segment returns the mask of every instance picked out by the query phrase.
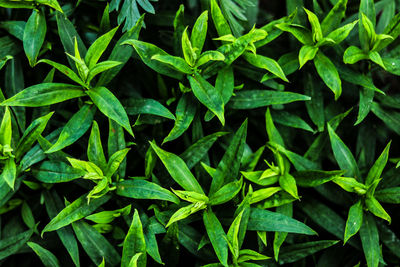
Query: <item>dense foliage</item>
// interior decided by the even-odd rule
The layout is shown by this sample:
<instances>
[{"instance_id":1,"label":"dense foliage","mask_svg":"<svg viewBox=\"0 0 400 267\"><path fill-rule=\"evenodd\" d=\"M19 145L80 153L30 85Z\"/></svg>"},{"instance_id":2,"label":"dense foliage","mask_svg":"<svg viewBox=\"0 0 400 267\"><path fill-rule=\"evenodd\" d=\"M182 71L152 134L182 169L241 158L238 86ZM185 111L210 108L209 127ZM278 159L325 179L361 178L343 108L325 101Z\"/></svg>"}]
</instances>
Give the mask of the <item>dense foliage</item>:
<instances>
[{"instance_id":1,"label":"dense foliage","mask_svg":"<svg viewBox=\"0 0 400 267\"><path fill-rule=\"evenodd\" d=\"M308 266L400 266L400 172L399 166L400 97L396 75L400 75L400 1L396 0L288 0L284 1L260 0L114 0L110 2L94 0L63 1L51 0L0 0L0 265L5 266L211 266L274 266L283 265Z\"/></svg>"}]
</instances>

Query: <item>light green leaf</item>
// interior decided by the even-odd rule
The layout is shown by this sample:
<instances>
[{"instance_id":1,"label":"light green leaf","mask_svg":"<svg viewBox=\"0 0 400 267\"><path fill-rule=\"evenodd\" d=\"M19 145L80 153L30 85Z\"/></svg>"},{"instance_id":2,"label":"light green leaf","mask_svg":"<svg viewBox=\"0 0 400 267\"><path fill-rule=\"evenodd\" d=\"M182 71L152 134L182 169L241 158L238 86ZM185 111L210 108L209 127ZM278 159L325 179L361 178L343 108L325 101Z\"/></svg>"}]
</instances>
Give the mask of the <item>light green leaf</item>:
<instances>
[{"instance_id":1,"label":"light green leaf","mask_svg":"<svg viewBox=\"0 0 400 267\"><path fill-rule=\"evenodd\" d=\"M280 65L273 59L264 56L258 55L259 54L255 55L253 53L249 52L244 52L243 56L250 64L256 67L265 69L278 77L283 80L287 82L289 82L284 73Z\"/></svg>"},{"instance_id":2,"label":"light green leaf","mask_svg":"<svg viewBox=\"0 0 400 267\"><path fill-rule=\"evenodd\" d=\"M132 258L138 253L143 253L139 257L137 262L139 266L146 266L146 244L141 220L140 219L138 211L135 209L131 225L123 243L123 247L121 263L121 267L131 267L130 263Z\"/></svg>"},{"instance_id":3,"label":"light green leaf","mask_svg":"<svg viewBox=\"0 0 400 267\"><path fill-rule=\"evenodd\" d=\"M208 21L208 11L204 11L197 19L193 27L191 35L191 42L193 46L193 48L197 49L196 52L197 55L200 55L206 38L207 33Z\"/></svg>"},{"instance_id":4,"label":"light green leaf","mask_svg":"<svg viewBox=\"0 0 400 267\"><path fill-rule=\"evenodd\" d=\"M301 69L304 65L306 63L310 60L313 60L317 53L319 49L318 47L310 45L303 45L299 52L299 59L300 67Z\"/></svg>"},{"instance_id":5,"label":"light green leaf","mask_svg":"<svg viewBox=\"0 0 400 267\"><path fill-rule=\"evenodd\" d=\"M375 220L373 216L365 212L362 225L360 229L360 236L363 249L364 253L367 263L368 267L379 267L380 252L379 235Z\"/></svg>"},{"instance_id":6,"label":"light green leaf","mask_svg":"<svg viewBox=\"0 0 400 267\"><path fill-rule=\"evenodd\" d=\"M361 199L354 204L350 207L346 224L345 232L344 237L344 245L353 235L357 234L361 227L363 219L363 207L361 201Z\"/></svg>"}]
</instances>

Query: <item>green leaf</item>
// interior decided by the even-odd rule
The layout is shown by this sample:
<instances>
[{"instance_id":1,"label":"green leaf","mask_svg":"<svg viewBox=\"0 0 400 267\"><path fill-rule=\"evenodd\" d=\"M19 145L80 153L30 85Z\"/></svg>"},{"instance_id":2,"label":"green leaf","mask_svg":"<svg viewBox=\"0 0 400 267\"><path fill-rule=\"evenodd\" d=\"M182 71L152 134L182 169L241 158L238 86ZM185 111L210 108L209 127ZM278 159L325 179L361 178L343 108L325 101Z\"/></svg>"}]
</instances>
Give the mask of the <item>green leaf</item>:
<instances>
[{"instance_id":1,"label":"green leaf","mask_svg":"<svg viewBox=\"0 0 400 267\"><path fill-rule=\"evenodd\" d=\"M80 86L76 86L68 84L56 83L42 83L40 84L34 85L27 88L10 98L4 101L0 105L3 106L17 106L38 107L45 106L65 101L71 99L81 97L85 95L85 93Z\"/></svg>"},{"instance_id":2,"label":"green leaf","mask_svg":"<svg viewBox=\"0 0 400 267\"><path fill-rule=\"evenodd\" d=\"M154 143L150 142L151 147L155 151L157 155L161 160L169 173L174 180L183 188L188 191L193 191L198 193L205 194L204 193L200 185L189 169L185 163L181 158L174 154L166 151L160 148Z\"/></svg>"},{"instance_id":3,"label":"green leaf","mask_svg":"<svg viewBox=\"0 0 400 267\"><path fill-rule=\"evenodd\" d=\"M189 94L184 94L179 100L176 110L176 118L175 123L173 129L169 133L163 140L163 144L170 141L174 140L180 137L189 127L193 120L196 113L196 105L193 100L192 96Z\"/></svg>"},{"instance_id":4,"label":"green leaf","mask_svg":"<svg viewBox=\"0 0 400 267\"><path fill-rule=\"evenodd\" d=\"M369 186L375 182L376 180L380 179L384 168L385 167L389 157L389 151L391 143L391 140L386 146L379 157L369 171L367 177L365 181L365 186Z\"/></svg>"},{"instance_id":5,"label":"green leaf","mask_svg":"<svg viewBox=\"0 0 400 267\"><path fill-rule=\"evenodd\" d=\"M197 99L204 105L212 112L217 116L223 126L225 124L224 111L224 103L221 94L208 82L200 75L200 74L196 73L192 76L188 76L189 81L193 92Z\"/></svg>"},{"instance_id":6,"label":"green leaf","mask_svg":"<svg viewBox=\"0 0 400 267\"><path fill-rule=\"evenodd\" d=\"M323 171L317 170L313 171L311 170L309 171L301 171L293 173L292 174L296 180L296 184L302 187L314 187L323 184L332 180L344 174L344 171L339 170L333 171Z\"/></svg>"},{"instance_id":7,"label":"green leaf","mask_svg":"<svg viewBox=\"0 0 400 267\"><path fill-rule=\"evenodd\" d=\"M121 43L121 45L127 44L132 45L144 63L158 73L174 78L181 80L183 74L177 71L168 64L166 64L150 59L155 55L169 55L165 51L152 44L132 39L128 39Z\"/></svg>"},{"instance_id":8,"label":"green leaf","mask_svg":"<svg viewBox=\"0 0 400 267\"><path fill-rule=\"evenodd\" d=\"M267 108L267 110L265 114L266 128L267 134L270 142L273 142L283 146L285 145L283 139L281 135L275 126L269 108Z\"/></svg>"},{"instance_id":9,"label":"green leaf","mask_svg":"<svg viewBox=\"0 0 400 267\"><path fill-rule=\"evenodd\" d=\"M304 65L306 63L310 60L313 60L317 53L319 49L318 47L310 45L303 45L299 53L299 59L300 67L301 69Z\"/></svg>"},{"instance_id":10,"label":"green leaf","mask_svg":"<svg viewBox=\"0 0 400 267\"><path fill-rule=\"evenodd\" d=\"M131 210L131 205L128 205L123 208L111 211L103 211L95 213L85 217L85 219L100 224L107 224L112 222L116 218L122 216L126 216L130 214Z\"/></svg>"},{"instance_id":11,"label":"green leaf","mask_svg":"<svg viewBox=\"0 0 400 267\"><path fill-rule=\"evenodd\" d=\"M253 204L261 201L270 197L276 193L282 190L282 188L280 187L266 187L268 188L264 188L254 191L251 198L250 203L251 204Z\"/></svg>"},{"instance_id":12,"label":"green leaf","mask_svg":"<svg viewBox=\"0 0 400 267\"><path fill-rule=\"evenodd\" d=\"M38 61L37 64L41 63L45 63L53 67L58 70L72 80L84 87L86 87L87 86L75 72L71 69L66 66L55 62L51 60L46 59L42 59Z\"/></svg>"},{"instance_id":13,"label":"green leaf","mask_svg":"<svg viewBox=\"0 0 400 267\"><path fill-rule=\"evenodd\" d=\"M127 180L117 183L116 194L122 196L135 199L155 199L169 201L174 203L179 204L179 199L172 193L168 190L155 183L150 182L145 180L137 179L132 180Z\"/></svg>"},{"instance_id":14,"label":"green leaf","mask_svg":"<svg viewBox=\"0 0 400 267\"><path fill-rule=\"evenodd\" d=\"M265 69L278 77L283 80L287 82L289 82L284 73L280 65L273 59L264 56L258 55L259 54L255 55L253 53L249 52L244 52L243 56L250 64L256 67Z\"/></svg>"},{"instance_id":15,"label":"green leaf","mask_svg":"<svg viewBox=\"0 0 400 267\"><path fill-rule=\"evenodd\" d=\"M341 27L334 30L330 33L328 34L326 38L332 39L335 43L336 44L338 44L342 42L350 33L354 27L358 22L358 20L355 21L347 24Z\"/></svg>"},{"instance_id":16,"label":"green leaf","mask_svg":"<svg viewBox=\"0 0 400 267\"><path fill-rule=\"evenodd\" d=\"M31 229L24 232L18 234L3 238L0 242L0 260L2 260L18 252L22 246L24 246L26 243L31 237L33 233L33 229Z\"/></svg>"},{"instance_id":17,"label":"green leaf","mask_svg":"<svg viewBox=\"0 0 400 267\"><path fill-rule=\"evenodd\" d=\"M389 222L390 225L391 221L391 218L378 201L375 197L371 196L372 197L368 197L365 199L365 203L368 210L369 211L376 216L385 220Z\"/></svg>"},{"instance_id":18,"label":"green leaf","mask_svg":"<svg viewBox=\"0 0 400 267\"><path fill-rule=\"evenodd\" d=\"M295 262L306 257L314 254L321 250L325 249L334 245L338 243L340 241L334 240L321 240L319 241L313 241L304 243L296 244L285 247L282 248L281 251L280 255L279 264L285 264Z\"/></svg>"},{"instance_id":19,"label":"green leaf","mask_svg":"<svg viewBox=\"0 0 400 267\"><path fill-rule=\"evenodd\" d=\"M312 12L308 10L305 8L303 8L305 11L307 15L312 28L313 40L315 42L316 42L320 41L323 37L323 36L320 23L317 16Z\"/></svg>"},{"instance_id":20,"label":"green leaf","mask_svg":"<svg viewBox=\"0 0 400 267\"><path fill-rule=\"evenodd\" d=\"M45 16L40 12L33 10L32 14L29 18L27 22L24 30L23 41L23 45L25 53L29 61L29 65L30 64L32 68L36 63L39 53L45 39L46 31L47 29Z\"/></svg>"},{"instance_id":21,"label":"green leaf","mask_svg":"<svg viewBox=\"0 0 400 267\"><path fill-rule=\"evenodd\" d=\"M380 256L379 233L373 216L365 212L362 225L360 229L360 236L363 249L364 253L367 263L368 267L378 267L379 263Z\"/></svg>"},{"instance_id":22,"label":"green leaf","mask_svg":"<svg viewBox=\"0 0 400 267\"><path fill-rule=\"evenodd\" d=\"M244 212L244 210L242 210L235 218L230 227L227 234L227 238L228 244L234 259L237 259L239 256L239 248L240 250L239 244L238 235L240 227L242 216Z\"/></svg>"},{"instance_id":23,"label":"green leaf","mask_svg":"<svg viewBox=\"0 0 400 267\"><path fill-rule=\"evenodd\" d=\"M246 261L266 260L271 258L269 257L252 250L248 249L242 249L241 251L240 249L238 261L243 266L253 266L255 267L260 265L253 264Z\"/></svg>"},{"instance_id":24,"label":"green leaf","mask_svg":"<svg viewBox=\"0 0 400 267\"><path fill-rule=\"evenodd\" d=\"M223 186L217 191L209 197L209 205L219 205L228 202L238 194L242 188L243 181L242 179L237 181L231 182Z\"/></svg>"},{"instance_id":25,"label":"green leaf","mask_svg":"<svg viewBox=\"0 0 400 267\"><path fill-rule=\"evenodd\" d=\"M93 121L91 133L89 139L87 151L87 155L90 162L92 162L99 167L104 170L106 169L107 163L105 158L103 149L101 141L99 127L96 121Z\"/></svg>"},{"instance_id":26,"label":"green leaf","mask_svg":"<svg viewBox=\"0 0 400 267\"><path fill-rule=\"evenodd\" d=\"M193 71L190 65L183 59L182 58L169 55L161 55L157 54L151 57L152 60L155 60L168 65L172 68L176 70L185 74L191 74L194 72Z\"/></svg>"},{"instance_id":27,"label":"green leaf","mask_svg":"<svg viewBox=\"0 0 400 267\"><path fill-rule=\"evenodd\" d=\"M314 134L314 130L300 117L294 114L281 110L278 112L273 112L272 114L275 122L279 124L294 128L302 129L306 131L313 132Z\"/></svg>"},{"instance_id":28,"label":"green leaf","mask_svg":"<svg viewBox=\"0 0 400 267\"><path fill-rule=\"evenodd\" d=\"M32 173L35 178L40 181L44 183L57 183L68 182L84 176L85 172L74 168L67 164L63 162L59 161L43 161L39 166L32 169Z\"/></svg>"},{"instance_id":29,"label":"green leaf","mask_svg":"<svg viewBox=\"0 0 400 267\"><path fill-rule=\"evenodd\" d=\"M89 48L86 54L85 58L85 62L87 65L89 69L94 69L93 68L96 64L106 49L111 40L118 29L118 27L115 27L115 28L103 35L96 39L96 40Z\"/></svg>"},{"instance_id":30,"label":"green leaf","mask_svg":"<svg viewBox=\"0 0 400 267\"><path fill-rule=\"evenodd\" d=\"M168 222L165 227L167 228L168 227L172 224L179 221L184 219L200 210L205 209L206 207L205 202L195 202L179 209L171 216Z\"/></svg>"},{"instance_id":31,"label":"green leaf","mask_svg":"<svg viewBox=\"0 0 400 267\"><path fill-rule=\"evenodd\" d=\"M83 221L77 221L71 224L77 237L83 248L93 263L97 265L101 263L104 257L105 262L110 266L115 266L120 263L120 255L104 236L99 233L95 228ZM93 200L93 202L97 199Z\"/></svg>"},{"instance_id":32,"label":"green leaf","mask_svg":"<svg viewBox=\"0 0 400 267\"><path fill-rule=\"evenodd\" d=\"M58 11L62 13L63 13L63 11L60 6L58 2L56 1L58 0L36 0L37 3L41 4L46 5L53 8Z\"/></svg>"},{"instance_id":33,"label":"green leaf","mask_svg":"<svg viewBox=\"0 0 400 267\"><path fill-rule=\"evenodd\" d=\"M288 92L284 92L264 90L244 90L236 93L229 103L228 107L235 109L252 109L272 105L282 104L286 104L291 103L297 101L306 101L311 99L310 97L296 93Z\"/></svg>"},{"instance_id":34,"label":"green leaf","mask_svg":"<svg viewBox=\"0 0 400 267\"><path fill-rule=\"evenodd\" d=\"M343 62L346 64L353 64L359 61L364 59L368 59L368 55L362 50L360 48L353 46L349 46L345 51L343 57Z\"/></svg>"},{"instance_id":35,"label":"green leaf","mask_svg":"<svg viewBox=\"0 0 400 267\"><path fill-rule=\"evenodd\" d=\"M96 87L86 91L86 92L101 112L109 118L113 120L127 130L127 132L133 136L133 132L130 124L128 116L125 110L122 105L112 92L110 92L107 88L103 87Z\"/></svg>"},{"instance_id":36,"label":"green leaf","mask_svg":"<svg viewBox=\"0 0 400 267\"><path fill-rule=\"evenodd\" d=\"M294 37L304 45L312 45L313 43L313 38L312 34L309 30L304 27L300 25L287 23L281 23L274 26L281 30L287 32L291 33Z\"/></svg>"},{"instance_id":37,"label":"green leaf","mask_svg":"<svg viewBox=\"0 0 400 267\"><path fill-rule=\"evenodd\" d=\"M250 218L247 227L247 229L251 231L268 231L283 232L303 234L310 235L314 235L317 233L306 225L296 220L282 214L261 209L257 208L251 208Z\"/></svg>"},{"instance_id":38,"label":"green leaf","mask_svg":"<svg viewBox=\"0 0 400 267\"><path fill-rule=\"evenodd\" d=\"M320 50L315 57L314 60L314 64L317 71L319 75L322 79L329 89L331 89L335 96L335 100L336 100L340 97L342 90L341 81L337 70L336 67L329 58L324 55Z\"/></svg>"},{"instance_id":39,"label":"green leaf","mask_svg":"<svg viewBox=\"0 0 400 267\"><path fill-rule=\"evenodd\" d=\"M361 199L354 204L350 207L347 220L346 222L346 226L344 236L344 245L353 235L357 234L361 227L363 220L363 207L361 201Z\"/></svg>"},{"instance_id":40,"label":"green leaf","mask_svg":"<svg viewBox=\"0 0 400 267\"><path fill-rule=\"evenodd\" d=\"M224 132L217 132L212 134L211 134L200 139L185 150L180 156L185 162L189 169L191 169L201 161L218 138L222 136L228 134Z\"/></svg>"},{"instance_id":41,"label":"green leaf","mask_svg":"<svg viewBox=\"0 0 400 267\"><path fill-rule=\"evenodd\" d=\"M95 105L84 105L78 112L74 114L71 118L65 125L57 141L51 148L46 151L46 153L53 153L62 149L72 144L80 138L89 128L92 123L96 109Z\"/></svg>"},{"instance_id":42,"label":"green leaf","mask_svg":"<svg viewBox=\"0 0 400 267\"><path fill-rule=\"evenodd\" d=\"M210 188L210 195L211 195L218 191L224 184L235 180L239 173L240 163L243 155L244 147L246 141L248 121L246 119L240 127L236 132L227 149L223 157L219 163L213 177Z\"/></svg>"},{"instance_id":43,"label":"green leaf","mask_svg":"<svg viewBox=\"0 0 400 267\"><path fill-rule=\"evenodd\" d=\"M45 267L55 267L60 266L58 259L55 256L55 255L48 250L33 242L27 242L27 245L38 255L42 262Z\"/></svg>"},{"instance_id":44,"label":"green leaf","mask_svg":"<svg viewBox=\"0 0 400 267\"><path fill-rule=\"evenodd\" d=\"M356 125L362 122L368 114L371 109L372 104L375 93L373 92L376 92L368 88L363 88L363 90L360 90L360 96L359 111L357 116L357 120L355 124L353 125Z\"/></svg>"},{"instance_id":45,"label":"green leaf","mask_svg":"<svg viewBox=\"0 0 400 267\"><path fill-rule=\"evenodd\" d=\"M86 81L87 84L90 84L94 77L101 73L113 68L114 68L122 64L121 62L115 61L102 61L104 62L97 63L93 68L89 70L88 75Z\"/></svg>"},{"instance_id":46,"label":"green leaf","mask_svg":"<svg viewBox=\"0 0 400 267\"><path fill-rule=\"evenodd\" d=\"M176 120L175 116L164 106L159 102L153 99L139 98L130 98L125 102L123 102L125 107L125 109L128 115L132 115L149 114L159 116L173 120Z\"/></svg>"},{"instance_id":47,"label":"green leaf","mask_svg":"<svg viewBox=\"0 0 400 267\"><path fill-rule=\"evenodd\" d=\"M202 53L196 63L196 67L199 67L209 62L210 61L224 61L225 59L225 55L217 51L204 51L206 52Z\"/></svg>"},{"instance_id":48,"label":"green leaf","mask_svg":"<svg viewBox=\"0 0 400 267\"><path fill-rule=\"evenodd\" d=\"M349 149L343 142L340 138L334 131L330 125L330 124L327 125L332 148L335 158L337 162L341 169L346 171L345 175L347 176L354 177L357 179L361 178L359 169L355 160L354 157Z\"/></svg>"},{"instance_id":49,"label":"green leaf","mask_svg":"<svg viewBox=\"0 0 400 267\"><path fill-rule=\"evenodd\" d=\"M14 158L8 158L5 162L4 167L0 176L1 179L6 181L6 182L10 188L14 190L14 186L17 176L17 169Z\"/></svg>"},{"instance_id":50,"label":"green leaf","mask_svg":"<svg viewBox=\"0 0 400 267\"><path fill-rule=\"evenodd\" d=\"M359 27L359 37L361 45L363 49L363 50L368 51L372 46L373 42L375 38L375 30L376 18L374 1L372 0L361 0L360 2L359 13L359 18L360 22Z\"/></svg>"},{"instance_id":51,"label":"green leaf","mask_svg":"<svg viewBox=\"0 0 400 267\"><path fill-rule=\"evenodd\" d=\"M0 127L0 143L3 147L4 146L6 145L11 146L12 134L12 122L10 110L7 106L5 109L5 110Z\"/></svg>"},{"instance_id":52,"label":"green leaf","mask_svg":"<svg viewBox=\"0 0 400 267\"><path fill-rule=\"evenodd\" d=\"M393 187L391 188L386 188L375 192L374 196L378 201L386 203L396 204L400 204L400 187Z\"/></svg>"},{"instance_id":53,"label":"green leaf","mask_svg":"<svg viewBox=\"0 0 400 267\"><path fill-rule=\"evenodd\" d=\"M227 238L221 224L216 216L211 209L207 209L203 214L203 222L205 226L208 236L216 254L218 258L222 265L228 266L227 259L228 261L228 247Z\"/></svg>"},{"instance_id":54,"label":"green leaf","mask_svg":"<svg viewBox=\"0 0 400 267\"><path fill-rule=\"evenodd\" d=\"M197 55L193 48L187 32L188 28L186 27L182 35L181 44L184 58L187 64L191 65L189 66L194 66L195 63L197 58Z\"/></svg>"},{"instance_id":55,"label":"green leaf","mask_svg":"<svg viewBox=\"0 0 400 267\"><path fill-rule=\"evenodd\" d=\"M125 41L129 39L137 39L141 29L144 23L143 22L144 16L141 16L136 23L136 25L126 32L118 41L115 45L108 59L110 61L114 61L121 62L121 64L117 66L102 73L98 81L97 86L107 85L120 71L127 62L131 56L133 52L133 48L129 46L122 46L121 44Z\"/></svg>"},{"instance_id":56,"label":"green leaf","mask_svg":"<svg viewBox=\"0 0 400 267\"><path fill-rule=\"evenodd\" d=\"M139 215L138 211L135 209L131 225L123 243L123 249L122 253L121 266L131 267L130 263L132 258L138 253L143 253L139 257L137 261L139 266L146 266L146 244L141 221Z\"/></svg>"},{"instance_id":57,"label":"green leaf","mask_svg":"<svg viewBox=\"0 0 400 267\"><path fill-rule=\"evenodd\" d=\"M72 228L70 226L66 226L56 231L59 238L74 262L75 266L80 266L78 244L73 232ZM54 189L52 192L46 190L43 195L46 208L48 214L50 218L54 218L58 213L58 211L64 207L61 200Z\"/></svg>"},{"instance_id":58,"label":"green leaf","mask_svg":"<svg viewBox=\"0 0 400 267\"><path fill-rule=\"evenodd\" d=\"M197 19L193 27L191 35L191 42L194 48L199 50L196 50L196 54L199 55L201 54L202 50L206 37L207 33L208 21L208 11L204 11Z\"/></svg>"},{"instance_id":59,"label":"green leaf","mask_svg":"<svg viewBox=\"0 0 400 267\"><path fill-rule=\"evenodd\" d=\"M110 157L106 168L105 175L107 177L112 177L113 174L117 171L130 149L131 148L126 148L116 152L112 155Z\"/></svg>"},{"instance_id":60,"label":"green leaf","mask_svg":"<svg viewBox=\"0 0 400 267\"><path fill-rule=\"evenodd\" d=\"M229 25L224 16L222 13L221 9L220 9L216 0L211 0L211 13L214 24L216 29L219 36L226 36L224 35L232 34L232 32Z\"/></svg>"},{"instance_id":61,"label":"green leaf","mask_svg":"<svg viewBox=\"0 0 400 267\"><path fill-rule=\"evenodd\" d=\"M345 13L347 6L347 4L348 0L337 0L334 6L323 20L321 24L321 28L323 33L323 35L325 35L335 30L339 27L341 20L345 17Z\"/></svg>"},{"instance_id":62,"label":"green leaf","mask_svg":"<svg viewBox=\"0 0 400 267\"><path fill-rule=\"evenodd\" d=\"M280 249L286 238L288 234L287 232L275 232L274 237L273 244L273 248L275 261L279 262L278 261L278 260ZM279 206L276 210L277 212L287 216L290 217L294 216L293 215L293 205L289 203L290 204Z\"/></svg>"},{"instance_id":63,"label":"green leaf","mask_svg":"<svg viewBox=\"0 0 400 267\"><path fill-rule=\"evenodd\" d=\"M72 223L81 219L89 215L98 208L105 203L112 197L108 196L104 196L100 198L96 198L90 201L88 205L87 198L87 193L78 198L58 213L58 215L51 220L45 227L42 232L42 236L46 232L57 230Z\"/></svg>"},{"instance_id":64,"label":"green leaf","mask_svg":"<svg viewBox=\"0 0 400 267\"><path fill-rule=\"evenodd\" d=\"M65 51L69 54L74 55L75 53L75 48L74 43L76 38L78 46L80 56L85 56L86 52L86 48L80 37L75 29L74 25L72 24L64 14L56 12L56 16L58 29L58 34L63 45ZM72 60L68 58L70 64L73 69L76 69L75 65Z\"/></svg>"}]
</instances>

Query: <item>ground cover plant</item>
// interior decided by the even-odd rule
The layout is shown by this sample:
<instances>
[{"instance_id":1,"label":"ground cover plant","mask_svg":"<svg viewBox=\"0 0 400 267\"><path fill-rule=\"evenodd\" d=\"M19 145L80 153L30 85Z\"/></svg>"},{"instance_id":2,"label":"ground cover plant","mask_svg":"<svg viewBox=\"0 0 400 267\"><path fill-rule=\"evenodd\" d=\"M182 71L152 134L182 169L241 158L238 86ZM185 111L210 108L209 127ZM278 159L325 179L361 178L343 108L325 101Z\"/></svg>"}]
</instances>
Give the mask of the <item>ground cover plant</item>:
<instances>
[{"instance_id":1,"label":"ground cover plant","mask_svg":"<svg viewBox=\"0 0 400 267\"><path fill-rule=\"evenodd\" d=\"M400 97L397 77L400 73L400 1L394 0L290 0L282 1L250 0L114 0L110 2L97 0L0 0L0 265L5 266L291 266L400 266L400 167L400 110Z\"/></svg>"}]
</instances>

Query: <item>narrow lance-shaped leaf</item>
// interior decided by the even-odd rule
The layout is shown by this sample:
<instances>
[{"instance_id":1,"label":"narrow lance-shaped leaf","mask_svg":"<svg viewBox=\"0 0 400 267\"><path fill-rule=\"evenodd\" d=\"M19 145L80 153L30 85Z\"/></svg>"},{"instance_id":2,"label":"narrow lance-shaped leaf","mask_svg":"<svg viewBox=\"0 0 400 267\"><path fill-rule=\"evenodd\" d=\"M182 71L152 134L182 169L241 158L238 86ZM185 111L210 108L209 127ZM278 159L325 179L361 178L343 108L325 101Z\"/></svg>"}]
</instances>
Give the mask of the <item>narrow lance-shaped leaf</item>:
<instances>
[{"instance_id":1,"label":"narrow lance-shaped leaf","mask_svg":"<svg viewBox=\"0 0 400 267\"><path fill-rule=\"evenodd\" d=\"M189 81L193 92L197 99L204 105L212 112L217 116L223 126L225 124L224 111L224 103L221 94L208 82L200 75L200 74L196 73L192 76L188 76Z\"/></svg>"},{"instance_id":2,"label":"narrow lance-shaped leaf","mask_svg":"<svg viewBox=\"0 0 400 267\"><path fill-rule=\"evenodd\" d=\"M224 266L228 266L227 262L228 258L228 247L227 238L221 224L215 214L209 209L203 213L203 220L208 236L216 254L219 260Z\"/></svg>"},{"instance_id":3,"label":"narrow lance-shaped leaf","mask_svg":"<svg viewBox=\"0 0 400 267\"><path fill-rule=\"evenodd\" d=\"M163 139L163 144L170 141L174 140L181 136L188 128L192 122L196 113L196 103L194 103L192 96L189 94L184 94L180 99L177 106L176 111L176 118L175 123L173 128L167 136Z\"/></svg>"},{"instance_id":4,"label":"narrow lance-shaped leaf","mask_svg":"<svg viewBox=\"0 0 400 267\"><path fill-rule=\"evenodd\" d=\"M341 81L337 70L336 67L329 58L324 55L320 50L316 55L314 59L314 64L319 75L327 86L331 89L335 96L335 100L336 100L340 97L342 90Z\"/></svg>"},{"instance_id":5,"label":"narrow lance-shaped leaf","mask_svg":"<svg viewBox=\"0 0 400 267\"><path fill-rule=\"evenodd\" d=\"M365 181L365 186L369 186L377 180L380 179L381 175L389 157L389 151L391 143L391 141L390 141L385 148L379 157L369 171L367 177Z\"/></svg>"},{"instance_id":6,"label":"narrow lance-shaped leaf","mask_svg":"<svg viewBox=\"0 0 400 267\"><path fill-rule=\"evenodd\" d=\"M124 240L123 247L121 263L121 267L130 267L131 265L129 264L132 258L138 253L142 253L137 260L137 264L140 266L146 266L146 244L141 221L139 215L138 211L135 209L132 222L127 234Z\"/></svg>"},{"instance_id":7,"label":"narrow lance-shaped leaf","mask_svg":"<svg viewBox=\"0 0 400 267\"><path fill-rule=\"evenodd\" d=\"M328 130L332 148L335 158L342 170L346 170L346 176L355 177L360 180L360 173L356 162L354 158L354 157L349 149L334 131L330 125L329 123L328 125Z\"/></svg>"},{"instance_id":8,"label":"narrow lance-shaped leaf","mask_svg":"<svg viewBox=\"0 0 400 267\"><path fill-rule=\"evenodd\" d=\"M154 143L150 142L151 147L155 151L157 155L161 160L169 173L174 180L187 191L193 191L199 193L204 194L203 190L198 182L189 169L185 163L181 158L174 154L166 151L160 148Z\"/></svg>"},{"instance_id":9,"label":"narrow lance-shaped leaf","mask_svg":"<svg viewBox=\"0 0 400 267\"><path fill-rule=\"evenodd\" d=\"M90 162L92 162L98 166L102 169L105 169L107 164L104 154L103 147L101 141L99 127L96 121L93 121L91 133L89 139L87 151L87 155Z\"/></svg>"},{"instance_id":10,"label":"narrow lance-shaped leaf","mask_svg":"<svg viewBox=\"0 0 400 267\"><path fill-rule=\"evenodd\" d=\"M362 224L363 218L363 207L361 202L360 200L350 207L346 224L345 232L344 237L344 243L345 243L354 235L360 230Z\"/></svg>"},{"instance_id":11,"label":"narrow lance-shaped leaf","mask_svg":"<svg viewBox=\"0 0 400 267\"><path fill-rule=\"evenodd\" d=\"M64 127L57 141L51 148L46 151L46 153L52 153L60 150L72 144L80 138L89 128L92 123L96 109L95 105L84 105L78 112L74 114Z\"/></svg>"},{"instance_id":12,"label":"narrow lance-shaped leaf","mask_svg":"<svg viewBox=\"0 0 400 267\"><path fill-rule=\"evenodd\" d=\"M360 229L360 236L363 249L364 253L367 263L368 267L375 267L379 266L380 253L379 236L378 230L373 216L365 212L362 225Z\"/></svg>"},{"instance_id":13,"label":"narrow lance-shaped leaf","mask_svg":"<svg viewBox=\"0 0 400 267\"><path fill-rule=\"evenodd\" d=\"M118 28L118 26L107 33L99 37L89 48L85 57L85 61L89 68L90 69L92 69L100 58L106 49L111 40Z\"/></svg>"},{"instance_id":14,"label":"narrow lance-shaped leaf","mask_svg":"<svg viewBox=\"0 0 400 267\"><path fill-rule=\"evenodd\" d=\"M130 124L128 116L125 110L122 105L112 92L110 92L107 88L103 87L96 87L91 89L86 91L86 92L95 104L104 115L113 120L127 130L127 132L133 136L133 132Z\"/></svg>"},{"instance_id":15,"label":"narrow lance-shaped leaf","mask_svg":"<svg viewBox=\"0 0 400 267\"><path fill-rule=\"evenodd\" d=\"M245 120L235 134L230 144L223 157L219 163L215 173L212 180L210 190L210 194L214 193L222 187L225 183L230 182L236 178L239 172L240 164L243 154L244 149L244 145L246 141L247 132L247 128L248 122Z\"/></svg>"},{"instance_id":16,"label":"narrow lance-shaped leaf","mask_svg":"<svg viewBox=\"0 0 400 267\"><path fill-rule=\"evenodd\" d=\"M93 263L97 265L101 263L104 257L105 262L110 266L115 266L120 263L120 255L104 236L98 232L95 228L83 221L77 221L73 223L72 222L72 226L77 237L77 238L85 251Z\"/></svg>"},{"instance_id":17,"label":"narrow lance-shaped leaf","mask_svg":"<svg viewBox=\"0 0 400 267\"><path fill-rule=\"evenodd\" d=\"M56 267L60 266L58 259L55 256L55 255L48 250L37 244L33 242L27 242L27 245L38 255L42 262L44 266L49 267Z\"/></svg>"},{"instance_id":18,"label":"narrow lance-shaped leaf","mask_svg":"<svg viewBox=\"0 0 400 267\"><path fill-rule=\"evenodd\" d=\"M66 207L55 217L46 225L42 232L42 236L46 232L53 231L59 229L72 223L88 215L89 215L99 207L105 203L110 199L110 196L104 196L100 198L96 198L90 201L88 205L87 198L86 194L77 199Z\"/></svg>"},{"instance_id":19,"label":"narrow lance-shaped leaf","mask_svg":"<svg viewBox=\"0 0 400 267\"><path fill-rule=\"evenodd\" d=\"M174 203L179 204L179 200L173 193L157 184L145 180L137 179L127 180L118 183L117 185L116 194L122 196L137 199L155 199L169 201Z\"/></svg>"},{"instance_id":20,"label":"narrow lance-shaped leaf","mask_svg":"<svg viewBox=\"0 0 400 267\"><path fill-rule=\"evenodd\" d=\"M312 99L308 96L296 93L290 92L284 92L265 90L244 90L236 93L231 99L231 100L227 106L233 109L252 109L272 105L282 104L286 104L298 101L306 101Z\"/></svg>"},{"instance_id":21,"label":"narrow lance-shaped leaf","mask_svg":"<svg viewBox=\"0 0 400 267\"><path fill-rule=\"evenodd\" d=\"M47 29L45 17L42 12L34 10L28 20L25 27L23 39L23 44L25 53L28 58L29 62L32 68L36 64L37 58L44 41Z\"/></svg>"},{"instance_id":22,"label":"narrow lance-shaped leaf","mask_svg":"<svg viewBox=\"0 0 400 267\"><path fill-rule=\"evenodd\" d=\"M41 83L27 88L10 98L4 101L0 105L3 106L17 106L38 107L45 106L65 101L71 99L81 97L86 95L80 86L58 83Z\"/></svg>"}]
</instances>

